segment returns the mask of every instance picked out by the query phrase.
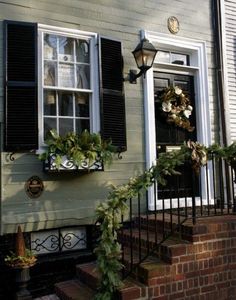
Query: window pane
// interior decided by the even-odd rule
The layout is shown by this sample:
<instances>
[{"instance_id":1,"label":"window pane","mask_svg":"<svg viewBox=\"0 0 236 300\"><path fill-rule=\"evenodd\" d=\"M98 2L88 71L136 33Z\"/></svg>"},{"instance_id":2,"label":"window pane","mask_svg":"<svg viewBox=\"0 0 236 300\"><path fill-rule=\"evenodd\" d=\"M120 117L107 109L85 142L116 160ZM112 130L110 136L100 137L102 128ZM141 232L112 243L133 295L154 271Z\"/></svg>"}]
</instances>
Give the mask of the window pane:
<instances>
[{"instance_id":1,"label":"window pane","mask_svg":"<svg viewBox=\"0 0 236 300\"><path fill-rule=\"evenodd\" d=\"M74 65L68 64L61 64L63 63L59 64L59 86L62 87L74 87Z\"/></svg>"},{"instance_id":2,"label":"window pane","mask_svg":"<svg viewBox=\"0 0 236 300\"><path fill-rule=\"evenodd\" d=\"M171 53L171 63L176 64L183 65L187 65L187 61L188 61L187 59L188 55L181 54Z\"/></svg>"},{"instance_id":3,"label":"window pane","mask_svg":"<svg viewBox=\"0 0 236 300\"><path fill-rule=\"evenodd\" d=\"M62 116L73 116L73 95L72 93L64 92L59 92L58 96L59 106L59 115Z\"/></svg>"},{"instance_id":4,"label":"window pane","mask_svg":"<svg viewBox=\"0 0 236 300\"><path fill-rule=\"evenodd\" d=\"M89 131L90 131L90 124L89 120L79 119L77 119L76 122L76 133L80 134L80 133L86 129Z\"/></svg>"},{"instance_id":5,"label":"window pane","mask_svg":"<svg viewBox=\"0 0 236 300\"><path fill-rule=\"evenodd\" d=\"M77 62L89 63L89 43L87 41L83 40L76 40L76 58Z\"/></svg>"},{"instance_id":6,"label":"window pane","mask_svg":"<svg viewBox=\"0 0 236 300\"><path fill-rule=\"evenodd\" d=\"M52 129L56 129L57 128L56 125L56 118L44 118L44 140L46 139L48 135L50 130Z\"/></svg>"},{"instance_id":7,"label":"window pane","mask_svg":"<svg viewBox=\"0 0 236 300\"><path fill-rule=\"evenodd\" d=\"M75 110L76 116L77 117L89 117L89 94L85 93L76 93L75 96L75 106L76 112Z\"/></svg>"},{"instance_id":8,"label":"window pane","mask_svg":"<svg viewBox=\"0 0 236 300\"><path fill-rule=\"evenodd\" d=\"M81 65L77 66L77 88L85 89L89 89L90 87L90 67L86 65Z\"/></svg>"},{"instance_id":9,"label":"window pane","mask_svg":"<svg viewBox=\"0 0 236 300\"><path fill-rule=\"evenodd\" d=\"M186 92L189 90L189 83L185 81L177 81L177 79L174 83L174 86L178 86L179 87Z\"/></svg>"},{"instance_id":10,"label":"window pane","mask_svg":"<svg viewBox=\"0 0 236 300\"><path fill-rule=\"evenodd\" d=\"M56 72L56 63L52 62L45 61L44 64L44 85L49 86L55 86L56 84L55 76Z\"/></svg>"},{"instance_id":11,"label":"window pane","mask_svg":"<svg viewBox=\"0 0 236 300\"><path fill-rule=\"evenodd\" d=\"M170 53L168 52L162 51L158 51L156 55L155 61L158 63L170 63Z\"/></svg>"},{"instance_id":12,"label":"window pane","mask_svg":"<svg viewBox=\"0 0 236 300\"><path fill-rule=\"evenodd\" d=\"M59 134L63 136L67 134L69 132L75 131L73 129L73 119L60 118L59 121Z\"/></svg>"},{"instance_id":13,"label":"window pane","mask_svg":"<svg viewBox=\"0 0 236 300\"><path fill-rule=\"evenodd\" d=\"M45 34L44 37L44 57L45 59L56 60L57 58L57 37L55 35Z\"/></svg>"},{"instance_id":14,"label":"window pane","mask_svg":"<svg viewBox=\"0 0 236 300\"><path fill-rule=\"evenodd\" d=\"M44 93L44 115L56 115L56 92L54 91L45 90Z\"/></svg>"},{"instance_id":15,"label":"window pane","mask_svg":"<svg viewBox=\"0 0 236 300\"><path fill-rule=\"evenodd\" d=\"M74 39L65 37L59 37L59 60L66 61L74 61L74 57L73 52L74 54L73 47L74 49L73 44Z\"/></svg>"}]
</instances>

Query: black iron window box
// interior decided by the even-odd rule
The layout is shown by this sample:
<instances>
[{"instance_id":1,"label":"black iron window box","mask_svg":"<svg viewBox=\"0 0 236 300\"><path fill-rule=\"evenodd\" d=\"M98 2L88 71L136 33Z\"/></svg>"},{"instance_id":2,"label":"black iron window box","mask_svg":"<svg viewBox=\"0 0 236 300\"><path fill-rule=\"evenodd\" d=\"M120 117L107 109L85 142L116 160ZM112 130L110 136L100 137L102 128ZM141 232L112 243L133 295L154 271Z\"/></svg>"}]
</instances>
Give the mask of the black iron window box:
<instances>
[{"instance_id":1,"label":"black iron window box","mask_svg":"<svg viewBox=\"0 0 236 300\"><path fill-rule=\"evenodd\" d=\"M51 154L45 162L44 160L44 165L43 167L45 172L51 173L62 172L83 172L98 171L102 171L104 170L103 166L103 162L101 158L98 157L96 160L92 161L86 160L82 161L80 165L79 166L75 164L73 160L68 158L67 156L63 156L60 165L57 165L56 160L55 162L56 157L53 153L52 156Z\"/></svg>"}]
</instances>

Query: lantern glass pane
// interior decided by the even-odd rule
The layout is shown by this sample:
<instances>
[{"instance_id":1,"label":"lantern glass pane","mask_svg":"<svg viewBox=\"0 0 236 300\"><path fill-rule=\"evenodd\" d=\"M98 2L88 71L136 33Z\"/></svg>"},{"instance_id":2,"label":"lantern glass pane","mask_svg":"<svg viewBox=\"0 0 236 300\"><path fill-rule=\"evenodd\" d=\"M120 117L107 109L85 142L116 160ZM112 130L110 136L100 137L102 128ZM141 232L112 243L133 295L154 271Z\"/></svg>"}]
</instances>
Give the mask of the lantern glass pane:
<instances>
[{"instance_id":1,"label":"lantern glass pane","mask_svg":"<svg viewBox=\"0 0 236 300\"><path fill-rule=\"evenodd\" d=\"M139 69L141 67L143 63L142 58L142 52L140 49L139 51L133 52L134 57L137 65Z\"/></svg>"}]
</instances>

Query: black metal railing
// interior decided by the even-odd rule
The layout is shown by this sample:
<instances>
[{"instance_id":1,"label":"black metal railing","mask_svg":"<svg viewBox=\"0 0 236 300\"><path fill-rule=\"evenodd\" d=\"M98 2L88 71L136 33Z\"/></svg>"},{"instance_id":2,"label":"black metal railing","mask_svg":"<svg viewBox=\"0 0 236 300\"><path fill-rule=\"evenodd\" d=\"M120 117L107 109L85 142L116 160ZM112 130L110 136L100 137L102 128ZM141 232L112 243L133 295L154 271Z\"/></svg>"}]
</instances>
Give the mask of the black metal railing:
<instances>
[{"instance_id":1,"label":"black metal railing","mask_svg":"<svg viewBox=\"0 0 236 300\"><path fill-rule=\"evenodd\" d=\"M236 212L235 187L235 170L224 160L215 158L213 154L211 159L205 166L200 168L198 175L194 170L189 171L188 167L183 169L182 175L171 176L168 181L166 186L159 186L155 180L149 191L145 194L139 194L136 199L130 199L129 204L129 214L122 217L123 226L119 234L119 240L122 246L122 262L125 267L123 270L123 276L125 277L134 271L135 267L153 255L157 255L160 247L165 240L175 233L179 233L181 229L181 225L187 220L191 220L194 225L198 218L232 214Z\"/></svg>"}]
</instances>

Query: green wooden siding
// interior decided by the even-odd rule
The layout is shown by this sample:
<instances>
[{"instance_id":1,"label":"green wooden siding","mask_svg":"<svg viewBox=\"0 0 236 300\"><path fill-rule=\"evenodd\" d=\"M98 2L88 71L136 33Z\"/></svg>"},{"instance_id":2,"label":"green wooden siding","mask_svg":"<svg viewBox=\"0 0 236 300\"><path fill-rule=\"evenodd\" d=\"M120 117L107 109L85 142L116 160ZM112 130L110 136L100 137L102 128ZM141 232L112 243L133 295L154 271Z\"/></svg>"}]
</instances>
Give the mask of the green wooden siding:
<instances>
[{"instance_id":1,"label":"green wooden siding","mask_svg":"<svg viewBox=\"0 0 236 300\"><path fill-rule=\"evenodd\" d=\"M122 154L123 160L115 160L114 164L102 172L91 173L83 176L77 175L49 175L42 172L42 164L33 153L15 154L15 160L10 162L8 153L2 153L1 160L2 167L1 232L3 233L15 231L17 224L22 224L24 230L28 231L67 225L88 223L94 221L94 210L98 203L105 200L112 184L120 184L126 182L130 177L140 173L145 166L144 139L143 90L142 81L138 80L136 86L125 82L127 141L128 151ZM210 0L152 0L136 0L88 0L84 1L72 0L65 1L51 0L9 0L0 2L0 32L2 32L2 20L6 19L21 21L34 22L61 27L95 32L105 36L121 40L123 44L124 64L124 75L126 76L130 68L136 68L131 52L139 42L139 30L144 29L169 34L167 27L167 17L174 15L180 20L180 29L179 36L206 41L209 67L209 88L211 108L211 114L214 136L217 131L217 120L213 117L217 107L213 100L215 92L214 83L214 59L213 54L214 46L211 33L211 18ZM45 189L41 197L37 199L28 198L24 189L25 182L34 174L43 179ZM0 122L3 123L3 89L0 84ZM2 34L0 34L0 82L2 82Z\"/></svg>"}]
</instances>

